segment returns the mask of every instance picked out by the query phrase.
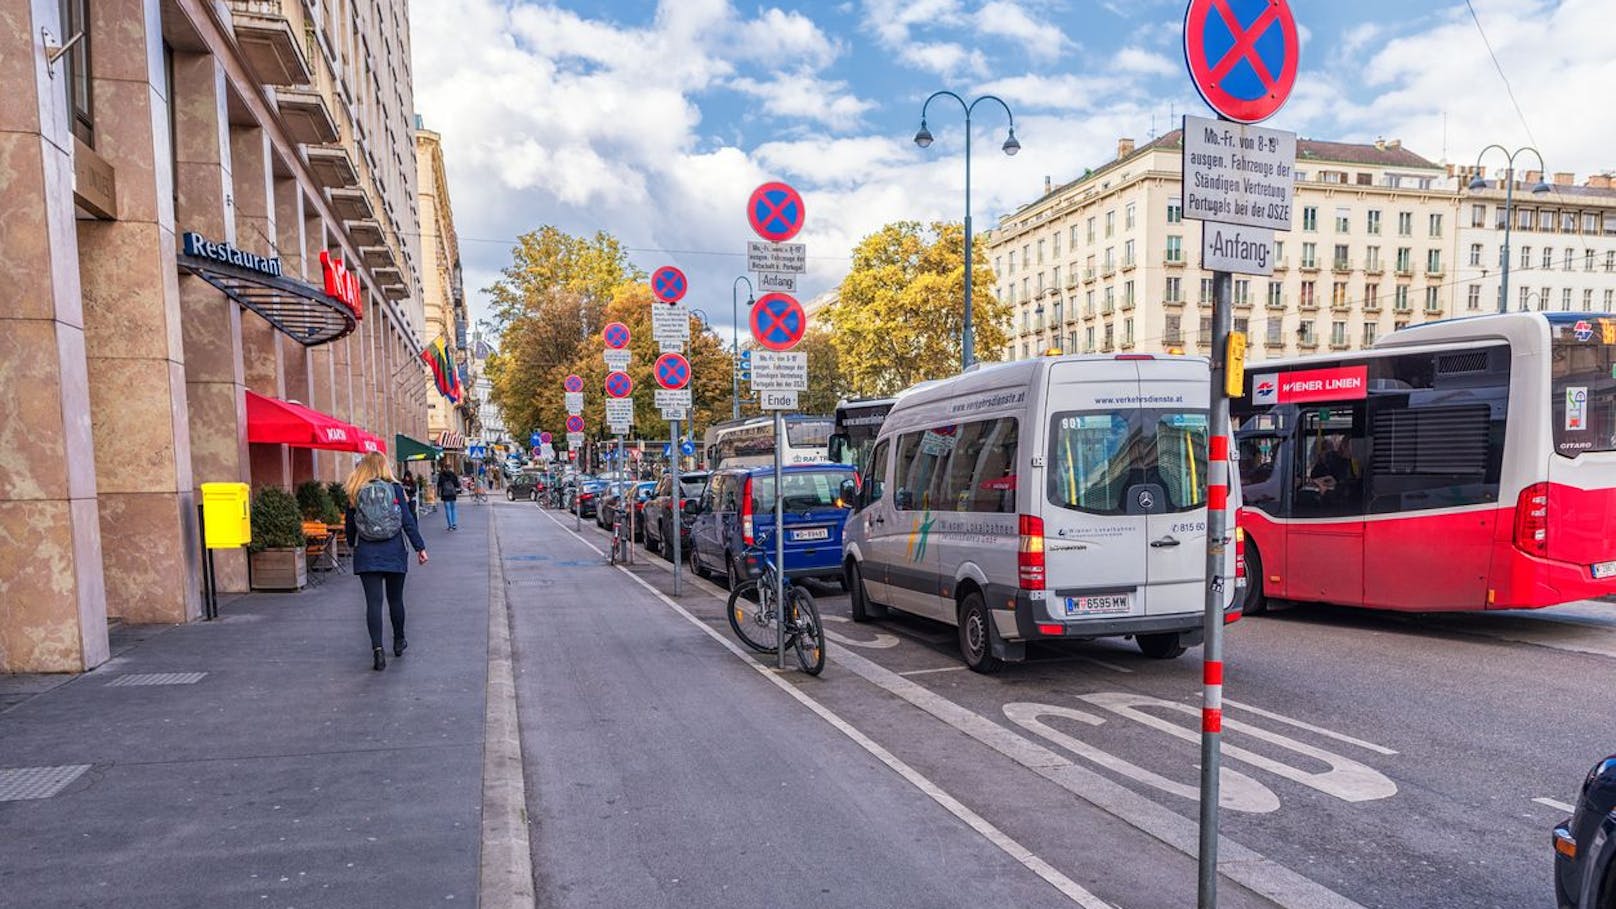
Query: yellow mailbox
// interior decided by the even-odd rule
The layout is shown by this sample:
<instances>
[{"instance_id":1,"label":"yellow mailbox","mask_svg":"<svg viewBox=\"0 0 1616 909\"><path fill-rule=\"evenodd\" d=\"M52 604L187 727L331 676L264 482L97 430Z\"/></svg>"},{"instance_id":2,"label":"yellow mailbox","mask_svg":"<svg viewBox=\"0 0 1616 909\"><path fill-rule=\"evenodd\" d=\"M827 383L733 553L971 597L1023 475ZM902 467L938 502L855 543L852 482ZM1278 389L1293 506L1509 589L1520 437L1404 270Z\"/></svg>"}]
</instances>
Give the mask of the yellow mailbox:
<instances>
[{"instance_id":1,"label":"yellow mailbox","mask_svg":"<svg viewBox=\"0 0 1616 909\"><path fill-rule=\"evenodd\" d=\"M208 549L235 548L251 543L250 501L248 484L236 482L201 483L203 514L205 529L205 544Z\"/></svg>"}]
</instances>

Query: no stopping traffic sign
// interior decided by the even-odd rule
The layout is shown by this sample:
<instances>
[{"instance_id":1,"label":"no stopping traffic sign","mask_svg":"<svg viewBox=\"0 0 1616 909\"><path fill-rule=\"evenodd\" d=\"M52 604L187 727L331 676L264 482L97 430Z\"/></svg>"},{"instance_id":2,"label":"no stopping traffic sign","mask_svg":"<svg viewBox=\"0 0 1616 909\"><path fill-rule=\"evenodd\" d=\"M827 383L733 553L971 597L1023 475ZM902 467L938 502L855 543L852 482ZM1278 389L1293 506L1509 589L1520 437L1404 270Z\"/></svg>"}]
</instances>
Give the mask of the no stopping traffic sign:
<instances>
[{"instance_id":1,"label":"no stopping traffic sign","mask_svg":"<svg viewBox=\"0 0 1616 909\"><path fill-rule=\"evenodd\" d=\"M1286 102L1296 80L1299 58L1299 36L1287 0L1190 0L1186 12L1184 31L1184 54L1192 81L1205 102L1219 114L1231 120L1246 123L1257 123L1273 115Z\"/></svg>"}]
</instances>

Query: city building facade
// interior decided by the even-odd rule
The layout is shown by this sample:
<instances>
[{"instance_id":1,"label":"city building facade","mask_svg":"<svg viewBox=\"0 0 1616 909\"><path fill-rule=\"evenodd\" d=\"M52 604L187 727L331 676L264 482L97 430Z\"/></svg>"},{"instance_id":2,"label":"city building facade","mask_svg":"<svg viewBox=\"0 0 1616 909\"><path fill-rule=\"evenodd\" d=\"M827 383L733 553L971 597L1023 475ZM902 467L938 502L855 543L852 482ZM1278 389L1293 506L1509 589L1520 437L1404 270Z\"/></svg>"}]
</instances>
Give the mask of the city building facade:
<instances>
[{"instance_id":1,"label":"city building facade","mask_svg":"<svg viewBox=\"0 0 1616 909\"><path fill-rule=\"evenodd\" d=\"M424 341L429 345L442 340L446 359L445 368L459 375L466 364L469 316L464 293L458 240L453 219L440 134L430 130L417 117L415 139L422 246ZM434 444L449 452L463 451L466 438L475 435L476 404L469 374L463 377L458 401L443 393L430 373L424 381L429 436Z\"/></svg>"},{"instance_id":2,"label":"city building facade","mask_svg":"<svg viewBox=\"0 0 1616 909\"><path fill-rule=\"evenodd\" d=\"M1057 189L1047 182L1043 197L1002 218L987 242L999 296L1013 303L1009 359L1035 356L1056 348L1071 353L1124 351L1205 353L1211 349L1212 273L1199 268L1201 224L1183 216L1181 171L1182 135L1176 130L1136 149L1132 140L1120 139L1116 159ZM1444 168L1391 141L1365 145L1305 140L1299 140L1292 230L1276 235L1273 277L1235 276L1233 326L1247 333L1251 360L1367 346L1382 333L1416 322L1452 316L1456 208L1454 182Z\"/></svg>"},{"instance_id":3,"label":"city building facade","mask_svg":"<svg viewBox=\"0 0 1616 909\"><path fill-rule=\"evenodd\" d=\"M1518 174L1508 209L1512 222L1510 233L1509 309L1616 313L1616 192L1609 174L1592 175L1579 186L1573 173L1559 172L1548 179L1536 170ZM1507 188L1496 179L1486 179L1486 187L1472 191L1468 188L1477 171L1456 171L1457 205L1456 309L1461 315L1498 311L1502 280L1502 259ZM1547 192L1532 191L1546 181Z\"/></svg>"},{"instance_id":4,"label":"city building facade","mask_svg":"<svg viewBox=\"0 0 1616 909\"><path fill-rule=\"evenodd\" d=\"M0 328L7 382L0 389L0 671L80 671L108 659L108 621L181 623L200 616L198 486L213 481L285 486L344 478L357 452L257 441L249 410L265 401L300 403L391 447L396 433L419 438L426 431L421 372L421 261L406 4L376 0L137 0L37 0L0 11L0 174L0 285L8 288ZM246 590L250 579L243 550L219 550L215 560L219 590Z\"/></svg>"}]
</instances>

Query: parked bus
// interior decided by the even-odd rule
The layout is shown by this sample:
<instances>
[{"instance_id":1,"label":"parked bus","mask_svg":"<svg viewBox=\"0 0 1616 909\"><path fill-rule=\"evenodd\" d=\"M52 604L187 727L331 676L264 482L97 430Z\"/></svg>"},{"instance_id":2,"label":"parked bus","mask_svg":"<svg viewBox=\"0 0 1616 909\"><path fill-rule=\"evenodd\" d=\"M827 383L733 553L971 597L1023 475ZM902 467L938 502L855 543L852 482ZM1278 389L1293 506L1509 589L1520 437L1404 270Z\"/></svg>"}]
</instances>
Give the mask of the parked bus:
<instances>
[{"instance_id":1,"label":"parked bus","mask_svg":"<svg viewBox=\"0 0 1616 909\"><path fill-rule=\"evenodd\" d=\"M828 441L828 458L831 462L852 466L862 471L867 467L868 459L882 424L896 402L897 398L861 398L857 399L845 399L838 404L833 419L832 433Z\"/></svg>"},{"instance_id":2,"label":"parked bus","mask_svg":"<svg viewBox=\"0 0 1616 909\"><path fill-rule=\"evenodd\" d=\"M1255 364L1248 367L1246 398L1235 403L1239 468L1245 496L1243 517L1248 567L1246 612L1261 612L1268 597L1407 611L1451 611L1542 607L1616 593L1616 316L1564 313L1512 313L1420 325L1392 333L1370 351Z\"/></svg>"},{"instance_id":3,"label":"parked bus","mask_svg":"<svg viewBox=\"0 0 1616 909\"><path fill-rule=\"evenodd\" d=\"M714 470L727 467L759 466L772 465L774 456L773 415L762 415L717 423L708 428L704 437L704 449L709 469ZM786 436L782 463L786 465L820 463L827 462L827 446L833 420L827 416L789 414L784 416Z\"/></svg>"}]
</instances>

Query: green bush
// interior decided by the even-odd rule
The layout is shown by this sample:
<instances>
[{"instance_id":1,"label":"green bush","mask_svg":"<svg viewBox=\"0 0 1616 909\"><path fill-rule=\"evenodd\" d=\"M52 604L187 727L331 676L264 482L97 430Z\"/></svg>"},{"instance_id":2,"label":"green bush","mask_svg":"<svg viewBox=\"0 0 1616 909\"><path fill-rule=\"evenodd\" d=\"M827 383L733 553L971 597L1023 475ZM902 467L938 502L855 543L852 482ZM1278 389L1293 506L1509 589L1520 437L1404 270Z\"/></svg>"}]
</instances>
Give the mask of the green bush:
<instances>
[{"instance_id":1,"label":"green bush","mask_svg":"<svg viewBox=\"0 0 1616 909\"><path fill-rule=\"evenodd\" d=\"M306 520L323 520L325 514L333 507L328 489L325 484L315 480L310 480L299 484L296 489L296 498L301 516Z\"/></svg>"},{"instance_id":2,"label":"green bush","mask_svg":"<svg viewBox=\"0 0 1616 909\"><path fill-rule=\"evenodd\" d=\"M340 520L342 515L346 513L351 504L344 484L340 482L332 482L327 485L327 490L337 512Z\"/></svg>"},{"instance_id":3,"label":"green bush","mask_svg":"<svg viewBox=\"0 0 1616 909\"><path fill-rule=\"evenodd\" d=\"M252 541L249 547L250 551L257 552L273 548L294 548L304 546L306 541L301 529L302 520L297 499L280 486L264 486L254 494L251 510Z\"/></svg>"}]
</instances>

